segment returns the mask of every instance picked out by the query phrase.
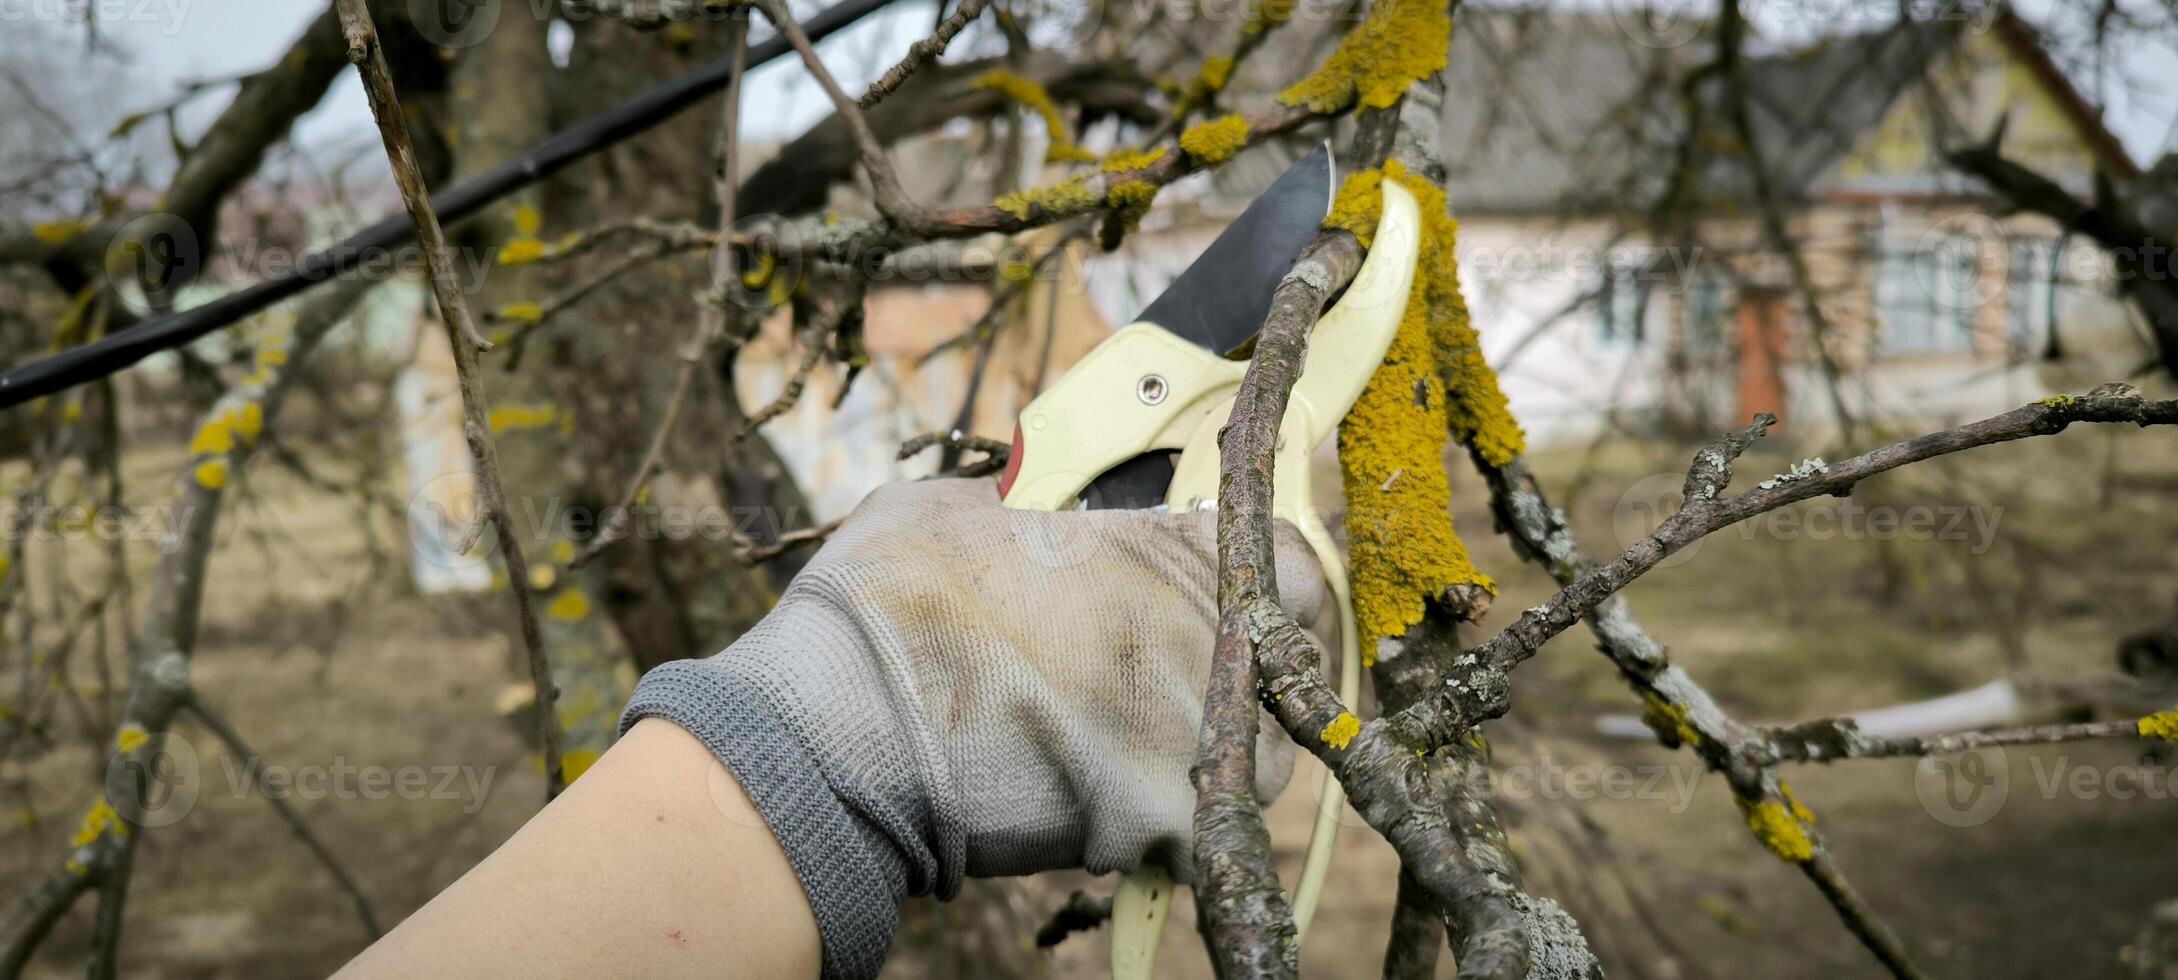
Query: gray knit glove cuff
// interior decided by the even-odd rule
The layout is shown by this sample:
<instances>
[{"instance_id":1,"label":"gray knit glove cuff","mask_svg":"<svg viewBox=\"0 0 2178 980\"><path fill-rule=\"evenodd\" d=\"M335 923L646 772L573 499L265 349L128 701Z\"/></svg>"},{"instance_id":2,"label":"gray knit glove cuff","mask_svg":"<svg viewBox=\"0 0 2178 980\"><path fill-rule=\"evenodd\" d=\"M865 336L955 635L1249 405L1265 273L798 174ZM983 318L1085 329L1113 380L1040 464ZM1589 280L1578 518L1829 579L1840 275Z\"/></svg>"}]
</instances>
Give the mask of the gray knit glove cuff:
<instances>
[{"instance_id":1,"label":"gray knit glove cuff","mask_svg":"<svg viewBox=\"0 0 2178 980\"><path fill-rule=\"evenodd\" d=\"M1214 515L1119 511L1052 514L1002 509L989 480L936 480L888 486L871 494L789 587L774 612L718 656L663 665L644 677L621 721L623 731L645 716L666 718L696 735L736 776L785 850L812 904L822 936L826 977L875 977L907 895L954 896L964 876L1018 875L1059 868L1131 871L1147 860L1189 878L1193 795L1188 780L1214 633ZM1313 614L1323 602L1320 573L1295 534L1280 540L1280 581L1289 607ZM1271 800L1290 775L1293 746L1267 717L1259 749L1259 793Z\"/></svg>"}]
</instances>

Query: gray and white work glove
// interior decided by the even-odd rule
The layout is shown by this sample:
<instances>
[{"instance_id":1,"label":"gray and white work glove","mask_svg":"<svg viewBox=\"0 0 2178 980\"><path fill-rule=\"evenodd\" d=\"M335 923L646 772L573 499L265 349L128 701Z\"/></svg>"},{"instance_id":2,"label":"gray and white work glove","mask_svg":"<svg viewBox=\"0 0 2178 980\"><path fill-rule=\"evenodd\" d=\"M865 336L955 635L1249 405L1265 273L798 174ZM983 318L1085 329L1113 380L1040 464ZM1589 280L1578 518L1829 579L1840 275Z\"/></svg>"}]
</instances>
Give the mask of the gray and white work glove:
<instances>
[{"instance_id":1,"label":"gray and white work glove","mask_svg":"<svg viewBox=\"0 0 2178 980\"><path fill-rule=\"evenodd\" d=\"M735 774L790 857L822 933L826 977L873 977L884 959L904 896L957 894L964 875L998 876L1077 867L1100 873L1159 863L1183 881L1190 877L1193 795L1189 780L1215 632L1215 514L1109 510L1050 513L1003 509L991 480L934 480L890 485L870 494L791 584L773 612L721 654L659 666L643 678L621 720L623 732L642 717L663 717L694 733ZM1320 569L1297 533L1281 524L1278 576L1286 605L1309 624L1324 602ZM1293 745L1266 715L1258 748L1258 792L1268 801L1291 776Z\"/></svg>"}]
</instances>

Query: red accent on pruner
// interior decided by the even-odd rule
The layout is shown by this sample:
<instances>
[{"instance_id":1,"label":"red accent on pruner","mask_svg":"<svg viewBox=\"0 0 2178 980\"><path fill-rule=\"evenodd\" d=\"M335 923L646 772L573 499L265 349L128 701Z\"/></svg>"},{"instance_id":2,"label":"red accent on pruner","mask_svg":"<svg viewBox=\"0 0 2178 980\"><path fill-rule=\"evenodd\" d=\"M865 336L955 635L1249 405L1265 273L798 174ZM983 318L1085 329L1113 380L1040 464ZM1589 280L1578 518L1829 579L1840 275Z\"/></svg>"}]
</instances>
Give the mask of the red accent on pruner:
<instances>
[{"instance_id":1,"label":"red accent on pruner","mask_svg":"<svg viewBox=\"0 0 2178 980\"><path fill-rule=\"evenodd\" d=\"M1013 435L1008 460L999 482L998 487L1002 501L1008 495L1018 475L1024 455L1024 442L1022 430L1017 422Z\"/></svg>"}]
</instances>

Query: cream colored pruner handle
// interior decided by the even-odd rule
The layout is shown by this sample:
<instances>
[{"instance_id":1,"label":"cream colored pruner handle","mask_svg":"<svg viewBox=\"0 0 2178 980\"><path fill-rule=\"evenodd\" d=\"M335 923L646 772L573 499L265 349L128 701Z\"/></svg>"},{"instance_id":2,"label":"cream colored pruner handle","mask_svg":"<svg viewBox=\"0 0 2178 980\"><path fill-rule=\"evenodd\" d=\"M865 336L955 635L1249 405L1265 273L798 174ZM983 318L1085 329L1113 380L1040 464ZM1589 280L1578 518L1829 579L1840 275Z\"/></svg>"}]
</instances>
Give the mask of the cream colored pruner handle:
<instances>
[{"instance_id":1,"label":"cream colored pruner handle","mask_svg":"<svg viewBox=\"0 0 2178 980\"><path fill-rule=\"evenodd\" d=\"M1115 332L1023 411L1001 493L1006 507L1042 510L1070 509L1091 479L1142 453L1159 449L1182 449L1166 502L1176 509L1214 505L1218 483L1217 431L1224 425L1247 364L1213 356L1152 323L1137 323ZM1340 695L1351 705L1359 696L1360 658L1344 562L1315 508L1309 484L1309 457L1314 447L1330 436L1381 363L1403 316L1415 270L1420 218L1411 194L1387 181L1372 250L1341 299L1316 323L1304 372L1295 384L1281 430L1273 492L1275 514L1295 523L1316 553L1340 612ZM1176 887L1165 869L1147 866L1122 879L1115 897L1112 966L1116 980L1148 980ZM1328 870L1344 793L1328 775L1295 902L1297 930L1307 930Z\"/></svg>"},{"instance_id":2,"label":"cream colored pruner handle","mask_svg":"<svg viewBox=\"0 0 2178 980\"><path fill-rule=\"evenodd\" d=\"M1345 561L1314 503L1310 461L1314 448L1333 434L1383 360L1404 314L1415 271L1420 223L1417 202L1402 188L1388 180L1373 248L1341 300L1321 317L1312 333L1307 363L1291 394L1275 452L1273 514L1295 525L1318 559L1339 615L1339 695L1348 706L1358 703L1362 665ZM1115 980L1150 980L1174 888L1163 870L1147 867L1122 879L1114 904L1112 969ZM1220 477L1219 434L1234 408L1231 394L1204 415L1183 449L1166 500L1174 511L1215 505ZM1297 940L1304 937L1318 907L1333 855L1344 801L1343 786L1326 771L1308 850L1293 901Z\"/></svg>"}]
</instances>

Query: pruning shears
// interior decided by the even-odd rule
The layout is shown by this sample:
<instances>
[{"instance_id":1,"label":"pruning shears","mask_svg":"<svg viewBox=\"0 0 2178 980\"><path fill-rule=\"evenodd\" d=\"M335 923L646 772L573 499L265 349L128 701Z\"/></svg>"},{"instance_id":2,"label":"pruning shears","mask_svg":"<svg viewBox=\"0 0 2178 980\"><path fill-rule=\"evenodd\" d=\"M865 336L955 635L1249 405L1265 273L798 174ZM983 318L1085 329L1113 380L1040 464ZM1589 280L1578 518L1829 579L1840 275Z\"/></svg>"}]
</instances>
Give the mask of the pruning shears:
<instances>
[{"instance_id":1,"label":"pruning shears","mask_svg":"<svg viewBox=\"0 0 2178 980\"><path fill-rule=\"evenodd\" d=\"M1254 338L1269 311L1273 293L1302 249L1320 233L1336 189L1334 162L1327 142L1296 163L1254 202L1133 322L1104 340L1021 412L999 490L1005 507L1039 510L1165 507L1188 510L1215 507L1219 481L1219 434L1228 420ZM1308 457L1337 427L1382 362L1405 311L1418 256L1420 217L1413 197L1387 180L1373 246L1348 288L1314 326L1305 364L1281 424L1273 489L1275 515L1294 524L1316 554L1338 609L1341 649L1339 692L1349 705L1360 696L1359 644L1344 559L1313 505ZM1120 882L1114 901L1112 970L1116 980L1149 978L1175 887L1166 869L1147 864ZM1294 907L1297 930L1305 933L1323 889L1338 828L1344 791L1327 772Z\"/></svg>"}]
</instances>

